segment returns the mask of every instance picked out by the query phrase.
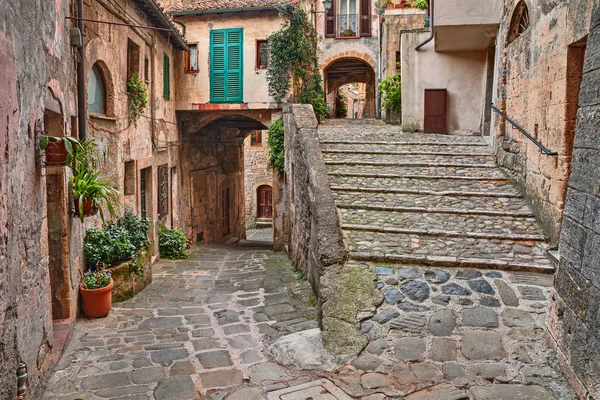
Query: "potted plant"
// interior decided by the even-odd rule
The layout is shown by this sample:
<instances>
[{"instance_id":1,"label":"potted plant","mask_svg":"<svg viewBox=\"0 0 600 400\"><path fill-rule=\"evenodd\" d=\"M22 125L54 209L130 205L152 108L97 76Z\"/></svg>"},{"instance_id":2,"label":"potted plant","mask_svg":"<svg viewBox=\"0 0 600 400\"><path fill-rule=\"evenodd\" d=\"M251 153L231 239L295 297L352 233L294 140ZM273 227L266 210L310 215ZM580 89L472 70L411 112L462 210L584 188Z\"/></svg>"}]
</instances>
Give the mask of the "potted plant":
<instances>
[{"instance_id":1,"label":"potted plant","mask_svg":"<svg viewBox=\"0 0 600 400\"><path fill-rule=\"evenodd\" d=\"M111 217L115 216L114 205L118 199L119 192L114 188L104 179L100 177L101 171L91 169L79 172L71 178L71 186L74 199L76 213L80 218L82 224L84 217L94 215L99 211L103 222L105 221L104 217L103 206L105 206Z\"/></svg>"},{"instance_id":2,"label":"potted plant","mask_svg":"<svg viewBox=\"0 0 600 400\"><path fill-rule=\"evenodd\" d=\"M428 0L412 0L411 5L412 7L420 9L425 10L429 8L429 5Z\"/></svg>"},{"instance_id":3,"label":"potted plant","mask_svg":"<svg viewBox=\"0 0 600 400\"><path fill-rule=\"evenodd\" d=\"M54 137L45 135L41 137L40 144L40 149L45 151L46 155L46 166L63 166L67 165L68 159L69 156L73 157L74 151L74 147L76 148L80 143L78 139L70 136L60 137Z\"/></svg>"},{"instance_id":4,"label":"potted plant","mask_svg":"<svg viewBox=\"0 0 600 400\"><path fill-rule=\"evenodd\" d=\"M101 270L97 271L89 271L84 274L80 286L80 291L82 299L83 311L87 317L98 318L106 316L110 312L112 301L112 297L111 293L114 283L109 272Z\"/></svg>"}]
</instances>

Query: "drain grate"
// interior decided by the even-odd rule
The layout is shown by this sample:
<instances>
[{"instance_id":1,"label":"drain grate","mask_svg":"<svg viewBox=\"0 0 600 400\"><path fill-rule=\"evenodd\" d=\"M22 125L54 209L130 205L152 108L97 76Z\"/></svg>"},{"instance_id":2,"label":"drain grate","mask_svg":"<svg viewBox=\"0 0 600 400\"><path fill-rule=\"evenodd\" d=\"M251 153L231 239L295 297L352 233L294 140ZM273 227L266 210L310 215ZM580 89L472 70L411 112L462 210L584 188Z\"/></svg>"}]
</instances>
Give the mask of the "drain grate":
<instances>
[{"instance_id":1,"label":"drain grate","mask_svg":"<svg viewBox=\"0 0 600 400\"><path fill-rule=\"evenodd\" d=\"M331 382L325 379L319 380L300 385L278 390L268 393L268 400L353 400L349 396Z\"/></svg>"}]
</instances>

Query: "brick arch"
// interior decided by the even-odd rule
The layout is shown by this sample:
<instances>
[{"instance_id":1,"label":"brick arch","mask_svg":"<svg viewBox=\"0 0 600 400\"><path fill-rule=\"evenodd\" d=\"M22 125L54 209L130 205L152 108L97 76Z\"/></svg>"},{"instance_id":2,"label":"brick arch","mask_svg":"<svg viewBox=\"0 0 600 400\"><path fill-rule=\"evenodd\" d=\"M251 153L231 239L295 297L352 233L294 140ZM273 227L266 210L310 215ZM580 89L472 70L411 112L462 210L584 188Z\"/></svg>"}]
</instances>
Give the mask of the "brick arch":
<instances>
[{"instance_id":1,"label":"brick arch","mask_svg":"<svg viewBox=\"0 0 600 400\"><path fill-rule=\"evenodd\" d=\"M376 64L372 57L366 53L361 53L354 51L346 51L346 52L338 54L325 60L320 66L321 69L324 70L326 69L335 62L342 59L353 59L362 61L370 65L374 70L376 65Z\"/></svg>"}]
</instances>

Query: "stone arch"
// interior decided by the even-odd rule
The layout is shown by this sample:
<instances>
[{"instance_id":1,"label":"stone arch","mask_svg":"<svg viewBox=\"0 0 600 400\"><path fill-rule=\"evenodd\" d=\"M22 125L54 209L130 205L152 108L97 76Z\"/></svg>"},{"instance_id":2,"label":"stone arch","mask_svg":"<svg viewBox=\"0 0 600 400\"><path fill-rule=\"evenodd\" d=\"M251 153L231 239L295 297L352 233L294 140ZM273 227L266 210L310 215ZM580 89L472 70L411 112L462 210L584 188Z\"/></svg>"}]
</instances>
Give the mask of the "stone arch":
<instances>
[{"instance_id":1,"label":"stone arch","mask_svg":"<svg viewBox=\"0 0 600 400\"><path fill-rule=\"evenodd\" d=\"M105 101L105 115L111 117L115 117L115 96L114 85L110 69L106 63L102 59L98 59L91 63L87 72L86 87L86 99L87 97L87 84L93 67L96 66L100 73L103 80L105 91L106 98Z\"/></svg>"},{"instance_id":2,"label":"stone arch","mask_svg":"<svg viewBox=\"0 0 600 400\"><path fill-rule=\"evenodd\" d=\"M528 30L531 24L529 8L525 0L520 0L515 7L512 15L508 33L507 38L507 45L514 41L526 31Z\"/></svg>"},{"instance_id":3,"label":"stone arch","mask_svg":"<svg viewBox=\"0 0 600 400\"><path fill-rule=\"evenodd\" d=\"M320 66L322 70L326 69L333 63L341 59L354 59L362 61L370 65L375 70L376 63L370 55L366 53L361 53L354 51L346 51L346 52L338 54L327 59Z\"/></svg>"},{"instance_id":4,"label":"stone arch","mask_svg":"<svg viewBox=\"0 0 600 400\"><path fill-rule=\"evenodd\" d=\"M340 87L347 84L356 82L365 84L366 88L365 101L363 107L363 118L374 118L376 113L376 86L375 63L366 53L361 55L355 52L347 52L354 53L349 56L341 56L332 58L330 62L326 64L323 70L324 71L325 93L327 98L329 112L331 117L332 112L331 99L335 97L335 91Z\"/></svg>"}]
</instances>

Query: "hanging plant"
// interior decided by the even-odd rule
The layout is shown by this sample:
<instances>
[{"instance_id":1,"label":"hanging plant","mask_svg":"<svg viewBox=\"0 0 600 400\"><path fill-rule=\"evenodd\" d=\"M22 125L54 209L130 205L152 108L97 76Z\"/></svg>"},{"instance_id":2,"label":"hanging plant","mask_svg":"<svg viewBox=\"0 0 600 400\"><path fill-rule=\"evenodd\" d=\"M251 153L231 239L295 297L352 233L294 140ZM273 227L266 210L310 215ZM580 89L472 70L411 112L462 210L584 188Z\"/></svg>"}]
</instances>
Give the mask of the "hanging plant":
<instances>
[{"instance_id":1,"label":"hanging plant","mask_svg":"<svg viewBox=\"0 0 600 400\"><path fill-rule=\"evenodd\" d=\"M147 106L148 102L147 88L145 83L140 79L139 75L134 73L128 78L127 85L129 100L129 123L134 124L137 128L137 121L139 117L143 112Z\"/></svg>"}]
</instances>

